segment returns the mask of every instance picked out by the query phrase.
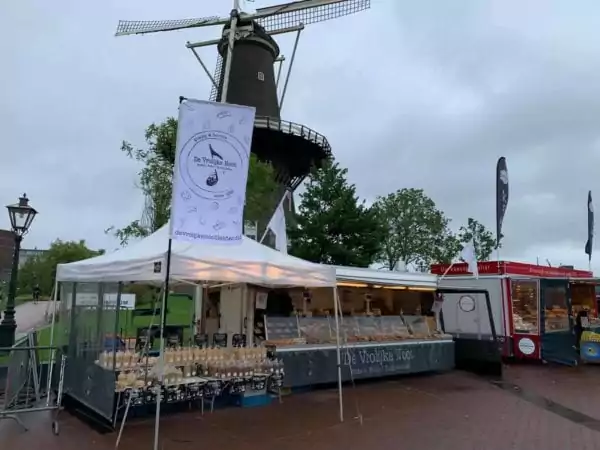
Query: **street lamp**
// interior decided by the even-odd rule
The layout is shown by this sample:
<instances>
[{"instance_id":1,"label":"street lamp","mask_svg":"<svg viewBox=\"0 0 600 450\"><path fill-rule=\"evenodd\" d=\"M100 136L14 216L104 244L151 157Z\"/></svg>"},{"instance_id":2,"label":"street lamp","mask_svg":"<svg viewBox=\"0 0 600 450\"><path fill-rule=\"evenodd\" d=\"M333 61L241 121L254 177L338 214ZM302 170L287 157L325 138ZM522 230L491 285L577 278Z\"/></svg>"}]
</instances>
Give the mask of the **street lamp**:
<instances>
[{"instance_id":1,"label":"street lamp","mask_svg":"<svg viewBox=\"0 0 600 450\"><path fill-rule=\"evenodd\" d=\"M0 347L13 347L15 340L16 323L15 318L15 304L20 248L23 237L27 232L37 213L37 211L28 204L29 200L24 193L18 203L9 205L7 207L14 237L14 250L7 302L2 321L0 323Z\"/></svg>"}]
</instances>

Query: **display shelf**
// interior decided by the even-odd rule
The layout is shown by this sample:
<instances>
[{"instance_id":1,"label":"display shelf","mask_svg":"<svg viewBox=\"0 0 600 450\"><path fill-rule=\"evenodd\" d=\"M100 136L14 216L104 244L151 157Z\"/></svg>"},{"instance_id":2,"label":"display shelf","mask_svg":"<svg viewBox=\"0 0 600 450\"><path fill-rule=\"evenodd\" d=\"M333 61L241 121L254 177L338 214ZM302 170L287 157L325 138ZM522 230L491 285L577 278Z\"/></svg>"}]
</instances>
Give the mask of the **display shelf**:
<instances>
[{"instance_id":1,"label":"display shelf","mask_svg":"<svg viewBox=\"0 0 600 450\"><path fill-rule=\"evenodd\" d=\"M402 346L413 346L425 344L445 344L453 342L452 336L448 336L449 337L424 339L409 339L384 342L364 342L340 343L340 347L342 350L349 349L355 349L375 347ZM337 345L333 344L291 345L277 347L276 352L280 353L306 351L333 350L337 349Z\"/></svg>"},{"instance_id":2,"label":"display shelf","mask_svg":"<svg viewBox=\"0 0 600 450\"><path fill-rule=\"evenodd\" d=\"M431 332L425 316L404 316L404 320L412 336L416 338L425 338L430 336Z\"/></svg>"},{"instance_id":3,"label":"display shelf","mask_svg":"<svg viewBox=\"0 0 600 450\"><path fill-rule=\"evenodd\" d=\"M315 344L332 342L330 341L335 338L335 324L330 323L333 320L328 317L302 317L298 319L299 325L300 336L306 340L307 344Z\"/></svg>"},{"instance_id":4,"label":"display shelf","mask_svg":"<svg viewBox=\"0 0 600 450\"><path fill-rule=\"evenodd\" d=\"M511 289L512 311L514 332L518 334L533 334L537 335L539 331L539 316L538 318L539 311L538 304L539 300L538 287L538 282L529 280L511 280Z\"/></svg>"}]
</instances>

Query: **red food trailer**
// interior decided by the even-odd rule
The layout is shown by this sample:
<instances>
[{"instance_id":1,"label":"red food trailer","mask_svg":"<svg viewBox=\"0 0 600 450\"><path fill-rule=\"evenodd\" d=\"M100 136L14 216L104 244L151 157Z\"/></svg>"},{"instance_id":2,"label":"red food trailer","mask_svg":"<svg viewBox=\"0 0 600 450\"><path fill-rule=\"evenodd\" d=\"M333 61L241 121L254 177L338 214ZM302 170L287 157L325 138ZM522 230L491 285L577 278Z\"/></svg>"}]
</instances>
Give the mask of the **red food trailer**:
<instances>
[{"instance_id":1,"label":"red food trailer","mask_svg":"<svg viewBox=\"0 0 600 450\"><path fill-rule=\"evenodd\" d=\"M552 267L504 261L490 261L478 263L479 278L474 277L468 270L466 263L432 265L431 272L440 276L439 287L486 289L490 293L491 311L487 311L483 297L475 295L445 294L442 305L442 318L445 331L460 339L481 339L492 335L488 318L492 317L498 339L502 344L503 356L508 358L540 360L572 365L578 364L578 336L576 324L577 317L584 311L586 326L592 330L600 328L595 292L595 288L600 282L590 271L559 267Z\"/></svg>"}]
</instances>

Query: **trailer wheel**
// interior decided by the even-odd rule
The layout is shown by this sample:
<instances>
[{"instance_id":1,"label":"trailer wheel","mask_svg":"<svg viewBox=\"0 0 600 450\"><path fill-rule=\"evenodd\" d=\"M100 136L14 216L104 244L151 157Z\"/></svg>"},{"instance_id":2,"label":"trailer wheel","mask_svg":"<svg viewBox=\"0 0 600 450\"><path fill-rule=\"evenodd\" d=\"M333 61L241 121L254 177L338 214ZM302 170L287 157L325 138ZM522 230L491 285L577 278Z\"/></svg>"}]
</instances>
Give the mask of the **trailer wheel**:
<instances>
[{"instance_id":1,"label":"trailer wheel","mask_svg":"<svg viewBox=\"0 0 600 450\"><path fill-rule=\"evenodd\" d=\"M52 429L52 433L56 436L58 436L60 434L60 430L58 421L54 420L52 423L51 427Z\"/></svg>"}]
</instances>

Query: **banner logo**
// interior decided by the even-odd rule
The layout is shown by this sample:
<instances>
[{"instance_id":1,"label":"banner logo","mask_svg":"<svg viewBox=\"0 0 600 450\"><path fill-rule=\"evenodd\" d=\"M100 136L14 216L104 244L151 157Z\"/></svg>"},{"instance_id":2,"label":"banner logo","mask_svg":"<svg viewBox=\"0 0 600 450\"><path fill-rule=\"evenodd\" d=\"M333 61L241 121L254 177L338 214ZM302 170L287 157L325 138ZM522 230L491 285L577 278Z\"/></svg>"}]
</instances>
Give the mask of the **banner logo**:
<instances>
[{"instance_id":1,"label":"banner logo","mask_svg":"<svg viewBox=\"0 0 600 450\"><path fill-rule=\"evenodd\" d=\"M231 181L240 175L236 173L243 165L244 145L234 136L228 133L220 131L204 131L196 134L186 142L180 152L179 167L182 179L189 190L198 196L208 200L218 201L230 198L234 192Z\"/></svg>"}]
</instances>

